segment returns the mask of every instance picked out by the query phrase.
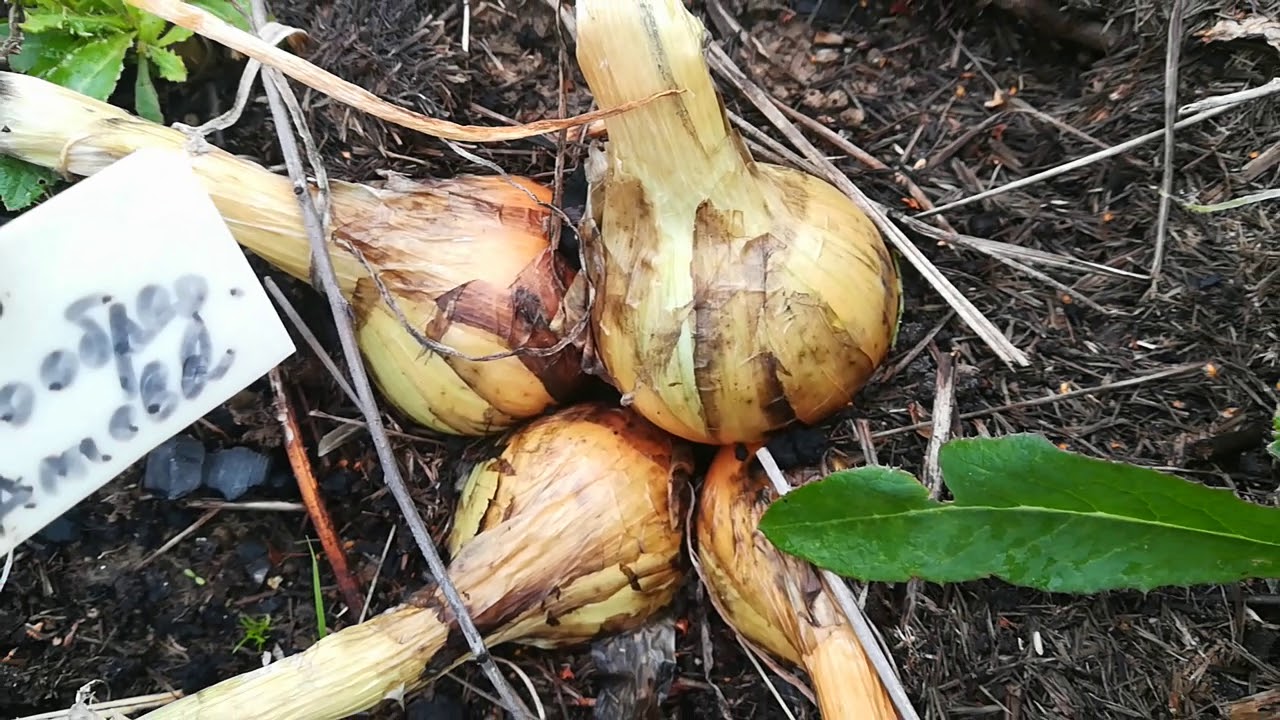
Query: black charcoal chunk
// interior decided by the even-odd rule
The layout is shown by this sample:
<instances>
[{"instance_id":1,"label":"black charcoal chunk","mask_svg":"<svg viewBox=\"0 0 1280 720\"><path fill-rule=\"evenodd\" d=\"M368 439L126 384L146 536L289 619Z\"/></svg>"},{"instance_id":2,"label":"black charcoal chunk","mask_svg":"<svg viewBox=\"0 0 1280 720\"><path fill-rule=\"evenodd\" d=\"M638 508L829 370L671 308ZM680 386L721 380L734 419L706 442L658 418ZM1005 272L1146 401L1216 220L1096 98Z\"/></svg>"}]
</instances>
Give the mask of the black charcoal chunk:
<instances>
[{"instance_id":1,"label":"black charcoal chunk","mask_svg":"<svg viewBox=\"0 0 1280 720\"><path fill-rule=\"evenodd\" d=\"M243 564L246 573L255 586L260 585L265 581L271 567L268 547L261 541L251 539L243 542L238 546L237 551L238 558Z\"/></svg>"},{"instance_id":2,"label":"black charcoal chunk","mask_svg":"<svg viewBox=\"0 0 1280 720\"><path fill-rule=\"evenodd\" d=\"M219 492L227 500L234 500L244 495L249 489L261 485L266 479L272 463L269 458L251 449L242 447L234 447L213 453L207 464L204 481L205 486Z\"/></svg>"},{"instance_id":3,"label":"black charcoal chunk","mask_svg":"<svg viewBox=\"0 0 1280 720\"><path fill-rule=\"evenodd\" d=\"M172 500L180 498L194 491L201 485L205 463L207 458L203 444L194 438L180 435L170 438L155 448L148 456L144 475L143 488Z\"/></svg>"}]
</instances>

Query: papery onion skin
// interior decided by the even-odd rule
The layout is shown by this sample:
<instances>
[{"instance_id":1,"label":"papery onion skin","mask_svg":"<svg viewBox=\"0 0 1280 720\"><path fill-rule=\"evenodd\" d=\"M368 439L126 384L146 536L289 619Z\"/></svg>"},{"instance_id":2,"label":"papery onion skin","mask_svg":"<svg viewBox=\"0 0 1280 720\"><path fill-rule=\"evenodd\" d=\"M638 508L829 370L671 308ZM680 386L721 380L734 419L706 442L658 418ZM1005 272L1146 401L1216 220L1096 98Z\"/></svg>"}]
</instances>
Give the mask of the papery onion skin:
<instances>
[{"instance_id":1,"label":"papery onion skin","mask_svg":"<svg viewBox=\"0 0 1280 720\"><path fill-rule=\"evenodd\" d=\"M555 324L574 272L550 244L552 191L529 178L462 176L445 180L392 178L381 186L331 180L331 258L343 295L352 302L359 342L374 381L389 402L417 422L441 433L472 436L494 434L575 400L583 379L580 345L563 336L574 328ZM189 140L181 133L36 77L0 71L0 153L76 175L89 176L140 148L182 151ZM189 156L193 169L239 243L279 269L303 281L310 281L310 244L290 179L213 146ZM406 330L371 279L374 270L415 332L471 358L507 353L520 347L542 351L480 362L433 352Z\"/></svg>"},{"instance_id":2,"label":"papery onion skin","mask_svg":"<svg viewBox=\"0 0 1280 720\"><path fill-rule=\"evenodd\" d=\"M690 446L650 424L632 410L587 402L544 416L514 431L500 452L472 468L461 496L450 541L449 575L489 649L507 641L548 648L570 646L639 627L670 603L688 572L682 554L692 461ZM431 587L414 594L402 606L327 636L301 653L222 682L143 716L147 720L339 720L427 684L471 657L453 615L438 588Z\"/></svg>"},{"instance_id":3,"label":"papery onion skin","mask_svg":"<svg viewBox=\"0 0 1280 720\"><path fill-rule=\"evenodd\" d=\"M758 447L740 445L720 447L709 468L699 493L695 520L696 550L711 600L724 619L749 641L777 658L808 671L823 720L896 720L898 713L842 611L824 590L822 579L810 564L779 551L757 529L761 516L777 496L754 455Z\"/></svg>"},{"instance_id":4,"label":"papery onion skin","mask_svg":"<svg viewBox=\"0 0 1280 720\"><path fill-rule=\"evenodd\" d=\"M604 109L665 89L685 90L605 120L609 139L606 151L589 159L590 199L582 225L583 269L590 284L594 350L606 376L642 414L674 434L701 443L756 442L794 423L817 424L850 403L887 355L896 333L902 295L897 268L877 228L845 195L826 182L802 172L754 161L727 119L701 51L702 25L676 0L578 0L578 63L598 104Z\"/></svg>"}]
</instances>

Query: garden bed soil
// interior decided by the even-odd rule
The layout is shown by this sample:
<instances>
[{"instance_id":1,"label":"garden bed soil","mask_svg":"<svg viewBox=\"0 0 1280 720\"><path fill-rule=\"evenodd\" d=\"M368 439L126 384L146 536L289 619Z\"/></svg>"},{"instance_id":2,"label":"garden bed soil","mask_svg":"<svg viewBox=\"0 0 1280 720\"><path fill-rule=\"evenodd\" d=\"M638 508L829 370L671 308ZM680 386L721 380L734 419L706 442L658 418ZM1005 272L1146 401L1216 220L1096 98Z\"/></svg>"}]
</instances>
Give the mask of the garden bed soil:
<instances>
[{"instance_id":1,"label":"garden bed soil","mask_svg":"<svg viewBox=\"0 0 1280 720\"><path fill-rule=\"evenodd\" d=\"M1094 272L1038 266L1068 291L967 248L914 236L919 248L1032 360L1027 368L1006 367L905 261L906 307L901 337L883 375L845 412L817 429L820 450L864 461L854 428L866 420L879 462L919 474L929 438L923 427L934 403L936 351L955 357L955 434L1036 432L1076 452L1169 470L1263 504L1277 505L1280 474L1262 446L1280 384L1280 248L1276 205L1267 202L1208 216L1171 208L1161 284ZM1065 2L1071 19L1103 21L1121 42L1106 55L1064 36L1053 22L1025 22L1002 8L1019 3L813 0L795 3L721 0L743 34L726 36L724 22L708 22L735 61L781 101L823 122L891 168L874 171L811 136L873 200L910 210L894 173L905 173L939 205L1163 128L1168 1ZM138 464L21 548L0 601L0 718L66 709L91 680L98 700L200 688L261 665L261 651L245 638L240 618L270 616L264 649L292 654L315 642L318 633L307 540L316 536L303 511L223 510L209 517L196 496L166 501L142 490ZM872 584L865 601L869 616L885 637L913 703L924 718L1221 718L1229 703L1280 683L1280 594L1266 582L1078 596L1046 594L993 580L947 585ZM562 71L568 112L590 110L589 94L542 1L471 2L470 49L463 51L461 4L450 0L289 0L272 4L279 21L307 30L306 58L394 103L463 123L492 125L556 115ZM1154 141L1119 156L942 215L960 232L1146 275L1156 252L1162 144ZM363 434L318 459L313 450L340 422L311 414L302 420L324 495L362 589L377 577L369 614L394 606L429 578ZM661 718L785 718L757 671L691 580L676 602L678 670ZM1280 120L1275 102L1262 99L1177 133L1174 197L1211 203L1276 186ZM485 171L437 140L384 123L302 87L299 92L332 178L378 181L380 169L421 176ZM1280 52L1260 41L1203 43L1193 35L1221 19L1256 12L1280 19L1276 2L1186 2L1178 103L1263 84L1280 73ZM504 645L494 652L518 665L531 681L549 718L588 718L604 680L587 649L556 653ZM447 531L460 461L474 443L432 436L401 421L398 456L412 457L411 488L438 542ZM245 446L265 452L286 470L269 388L263 381L188 430L210 447ZM485 678L470 664L399 707L387 702L367 717L498 718ZM171 121L200 122L228 109L243 65L234 58L211 64L161 96ZM298 412L358 417L309 350L284 364ZM211 140L274 167L283 162L261 92L237 125ZM470 148L510 172L552 181L556 150L544 140ZM325 306L311 290L277 275L328 348L339 347ZM323 557L320 572L329 629L353 624L361 609L345 608ZM784 145L786 141L735 89L724 85L727 107ZM1186 364L1204 363L1190 372L1091 394L1070 394ZM241 499L298 501L297 489L287 474ZM770 675L798 718L817 716L793 689ZM198 529L153 558L165 543L203 518ZM572 145L566 165L577 168L583 148Z\"/></svg>"}]
</instances>

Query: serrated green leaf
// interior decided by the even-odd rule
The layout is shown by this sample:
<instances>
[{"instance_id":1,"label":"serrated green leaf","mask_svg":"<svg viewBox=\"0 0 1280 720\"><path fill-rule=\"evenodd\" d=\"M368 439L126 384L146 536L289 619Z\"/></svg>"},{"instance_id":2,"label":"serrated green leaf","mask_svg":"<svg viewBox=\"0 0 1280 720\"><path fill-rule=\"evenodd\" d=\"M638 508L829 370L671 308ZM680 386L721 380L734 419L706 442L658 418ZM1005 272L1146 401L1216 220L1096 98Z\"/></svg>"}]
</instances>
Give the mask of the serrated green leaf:
<instances>
[{"instance_id":1,"label":"serrated green leaf","mask_svg":"<svg viewBox=\"0 0 1280 720\"><path fill-rule=\"evenodd\" d=\"M158 47L164 47L185 41L193 35L193 31L187 29L180 26L173 25L153 44Z\"/></svg>"},{"instance_id":2,"label":"serrated green leaf","mask_svg":"<svg viewBox=\"0 0 1280 720\"><path fill-rule=\"evenodd\" d=\"M247 32L252 29L246 17L235 4L227 0L187 0L188 4L201 8L214 15L225 22Z\"/></svg>"},{"instance_id":3,"label":"serrated green leaf","mask_svg":"<svg viewBox=\"0 0 1280 720\"><path fill-rule=\"evenodd\" d=\"M765 512L759 528L779 549L846 576L869 581L902 581L915 577L934 582L961 582L991 577L1052 592L1088 593L1114 589L1149 590L1156 587L1232 582L1248 578L1280 576L1280 509L1247 503L1225 490L1216 490L1165 473L1065 452L1036 435L1016 435L1003 438L955 440L941 448L940 470L956 501L945 504L928 498L926 489L907 473L874 466L837 473L781 497Z\"/></svg>"},{"instance_id":4,"label":"serrated green leaf","mask_svg":"<svg viewBox=\"0 0 1280 720\"><path fill-rule=\"evenodd\" d=\"M20 27L25 33L38 34L54 30L84 37L126 31L130 29L129 24L123 16L107 14L101 15L90 15L65 12L47 12L28 15Z\"/></svg>"},{"instance_id":5,"label":"serrated green leaf","mask_svg":"<svg viewBox=\"0 0 1280 720\"><path fill-rule=\"evenodd\" d=\"M60 63L45 75L46 80L105 102L114 90L123 71L125 54L134 41L134 33L119 33L81 44L73 48Z\"/></svg>"},{"instance_id":6,"label":"serrated green leaf","mask_svg":"<svg viewBox=\"0 0 1280 720\"><path fill-rule=\"evenodd\" d=\"M153 62L160 77L171 82L184 82L187 78L187 70L184 62L181 57L174 52L164 48L149 46L146 50L147 57Z\"/></svg>"},{"instance_id":7,"label":"serrated green leaf","mask_svg":"<svg viewBox=\"0 0 1280 720\"><path fill-rule=\"evenodd\" d=\"M157 42L163 32L168 24L167 21L160 17L145 11L138 11L137 27L138 37L140 42L149 44Z\"/></svg>"},{"instance_id":8,"label":"serrated green leaf","mask_svg":"<svg viewBox=\"0 0 1280 720\"><path fill-rule=\"evenodd\" d=\"M52 32L36 34L23 34L21 51L8 57L10 67L13 71L42 78L62 61L82 39L64 33Z\"/></svg>"},{"instance_id":9,"label":"serrated green leaf","mask_svg":"<svg viewBox=\"0 0 1280 720\"><path fill-rule=\"evenodd\" d=\"M58 179L58 175L51 170L8 156L0 156L0 203L10 212L26 209L40 199Z\"/></svg>"},{"instance_id":10,"label":"serrated green leaf","mask_svg":"<svg viewBox=\"0 0 1280 720\"><path fill-rule=\"evenodd\" d=\"M150 74L150 64L146 57L139 57L135 83L135 108L140 116L157 123L163 123L164 119L160 108L158 96Z\"/></svg>"}]
</instances>

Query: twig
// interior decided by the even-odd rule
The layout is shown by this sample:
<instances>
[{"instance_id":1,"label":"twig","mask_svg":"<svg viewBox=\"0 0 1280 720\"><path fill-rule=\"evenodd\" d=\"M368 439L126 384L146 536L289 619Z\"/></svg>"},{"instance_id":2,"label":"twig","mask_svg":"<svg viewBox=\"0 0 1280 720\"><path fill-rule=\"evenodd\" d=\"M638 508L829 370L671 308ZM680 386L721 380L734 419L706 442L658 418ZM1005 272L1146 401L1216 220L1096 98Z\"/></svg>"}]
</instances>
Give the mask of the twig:
<instances>
[{"instance_id":1,"label":"twig","mask_svg":"<svg viewBox=\"0 0 1280 720\"><path fill-rule=\"evenodd\" d=\"M928 237L947 243L957 244L993 256L1001 256L1079 272L1092 273L1137 280L1149 279L1147 275L1118 269L1110 266L1083 260L1073 257L1008 243L973 236L961 233L950 233L911 217L895 214L896 218L910 229Z\"/></svg>"},{"instance_id":2,"label":"twig","mask_svg":"<svg viewBox=\"0 0 1280 720\"><path fill-rule=\"evenodd\" d=\"M1175 146L1175 124L1177 112L1177 90L1185 0L1173 0L1171 15L1169 22L1165 71L1165 123L1163 157L1163 174L1158 209L1155 250L1150 274L1151 278L1150 294L1154 295L1158 287L1166 248L1173 181Z\"/></svg>"},{"instance_id":3,"label":"twig","mask_svg":"<svg viewBox=\"0 0 1280 720\"><path fill-rule=\"evenodd\" d=\"M1203 368L1204 362L1195 362L1177 366L1145 375L1116 382L1023 401L1009 403L999 406L963 413L956 417L961 420L973 419L1011 410L1023 409L1124 388L1188 373ZM933 419L913 424L876 432L873 437L878 439L932 427Z\"/></svg>"},{"instance_id":4,"label":"twig","mask_svg":"<svg viewBox=\"0 0 1280 720\"><path fill-rule=\"evenodd\" d=\"M298 312L289 301L271 277L263 277L263 284L274 298L279 306L313 352L333 377L342 390L355 405L359 405L359 401L354 390L337 365L320 344L319 340L305 323Z\"/></svg>"},{"instance_id":5,"label":"twig","mask_svg":"<svg viewBox=\"0 0 1280 720\"><path fill-rule=\"evenodd\" d=\"M870 428L869 421L864 418L859 418L855 424L855 431L863 454L864 464L871 466L879 465L878 459Z\"/></svg>"},{"instance_id":6,"label":"twig","mask_svg":"<svg viewBox=\"0 0 1280 720\"><path fill-rule=\"evenodd\" d=\"M304 504L284 501L261 501L231 502L213 499L196 499L185 502L186 506L196 508L215 508L223 510L240 511L275 512L305 512L307 508Z\"/></svg>"},{"instance_id":7,"label":"twig","mask_svg":"<svg viewBox=\"0 0 1280 720\"><path fill-rule=\"evenodd\" d=\"M1226 106L1232 106L1280 92L1280 78L1275 78L1262 85L1257 87L1222 95L1209 97L1202 100L1187 104L1179 109L1179 115L1187 115Z\"/></svg>"},{"instance_id":8,"label":"twig","mask_svg":"<svg viewBox=\"0 0 1280 720\"><path fill-rule=\"evenodd\" d=\"M356 581L350 571L346 557L322 497L303 442L297 418L289 399L280 371L277 366L269 372L269 380L274 393L277 418L283 429L285 449L305 506L330 564L344 601L351 610L362 606L361 595Z\"/></svg>"},{"instance_id":9,"label":"twig","mask_svg":"<svg viewBox=\"0 0 1280 720\"><path fill-rule=\"evenodd\" d=\"M874 634L867 619L844 580L828 570L815 566L827 589L848 619L858 640L903 720L920 720L910 701L889 657ZM785 496L792 488L766 446L761 446L756 455L779 496Z\"/></svg>"},{"instance_id":10,"label":"twig","mask_svg":"<svg viewBox=\"0 0 1280 720\"><path fill-rule=\"evenodd\" d=\"M301 207L304 224L311 242L313 276L318 280L328 301L363 415L383 471L384 482L394 497L428 565L430 571L456 620L470 652L498 691L504 706L518 718L531 718L531 714L494 663L431 538L429 532L402 478L379 412L361 352L356 341L349 308L341 292L322 229L327 222L323 221L308 187L296 141L284 105L283 97L296 98L279 71L272 67L263 70L265 88L288 171ZM256 25L265 19L264 0L253 0ZM295 131L307 138L310 134L305 123L298 123Z\"/></svg>"},{"instance_id":11,"label":"twig","mask_svg":"<svg viewBox=\"0 0 1280 720\"><path fill-rule=\"evenodd\" d=\"M935 500L939 497L943 480L939 465L940 449L949 439L955 403L954 388L954 365L951 357L939 351L935 346L931 346L930 351L936 361L935 397L931 418L933 422L930 438L923 465L923 475L930 492L930 498Z\"/></svg>"},{"instance_id":12,"label":"twig","mask_svg":"<svg viewBox=\"0 0 1280 720\"><path fill-rule=\"evenodd\" d=\"M428 117L393 104L362 88L320 68L304 59L273 46L261 38L243 31L201 8L180 0L125 0L128 4L223 45L258 61L264 65L332 98L368 113L382 120L438 138L476 142L499 142L537 136L588 123L624 112L676 91L667 91L605 111L598 111L564 119L542 120L517 126L497 127L467 126Z\"/></svg>"},{"instance_id":13,"label":"twig","mask_svg":"<svg viewBox=\"0 0 1280 720\"><path fill-rule=\"evenodd\" d=\"M795 716L766 672L759 659L757 654L742 635L737 635L737 639L747 658L763 681L766 687L785 716L789 720L796 720Z\"/></svg>"},{"instance_id":14,"label":"twig","mask_svg":"<svg viewBox=\"0 0 1280 720\"><path fill-rule=\"evenodd\" d=\"M775 98L773 102L782 112L812 131L820 137L861 163L877 171L893 172L893 180L905 189L910 197L924 209L933 208L933 202L913 180L901 171L894 171L885 163L816 120L788 106ZM954 228L945 218L939 217L939 223L946 230L955 232Z\"/></svg>"},{"instance_id":15,"label":"twig","mask_svg":"<svg viewBox=\"0 0 1280 720\"><path fill-rule=\"evenodd\" d=\"M934 325L917 344L892 366L875 380L881 385L900 372L917 358L928 346L945 325L955 316L954 310L950 310L947 314Z\"/></svg>"},{"instance_id":16,"label":"twig","mask_svg":"<svg viewBox=\"0 0 1280 720\"><path fill-rule=\"evenodd\" d=\"M220 512L221 508L215 507L206 512L199 518L167 541L160 547L135 564L131 570L136 572L150 563L207 523Z\"/></svg>"},{"instance_id":17,"label":"twig","mask_svg":"<svg viewBox=\"0 0 1280 720\"><path fill-rule=\"evenodd\" d=\"M931 342L929 349L936 363L934 403L931 418L933 423L929 441L923 463L922 478L929 491L929 497L934 500L940 496L943 480L939 462L941 448L949 440L954 411L954 365L951 357L941 352ZM912 625L922 580L914 576L908 583L905 607L900 623L902 628L908 628Z\"/></svg>"},{"instance_id":18,"label":"twig","mask_svg":"<svg viewBox=\"0 0 1280 720\"><path fill-rule=\"evenodd\" d=\"M1023 188L1121 154L1166 135L1166 129L1160 129L1132 139L1112 147L991 189L918 213L914 217L919 219L967 205L1018 189ZM1244 98L1211 109L1175 123L1172 129L1177 130L1189 127L1222 114L1240 104L1254 98Z\"/></svg>"},{"instance_id":19,"label":"twig","mask_svg":"<svg viewBox=\"0 0 1280 720\"><path fill-rule=\"evenodd\" d=\"M358 622L361 623L366 619L378 581L397 529L394 524L389 532L372 579L359 617Z\"/></svg>"}]
</instances>

